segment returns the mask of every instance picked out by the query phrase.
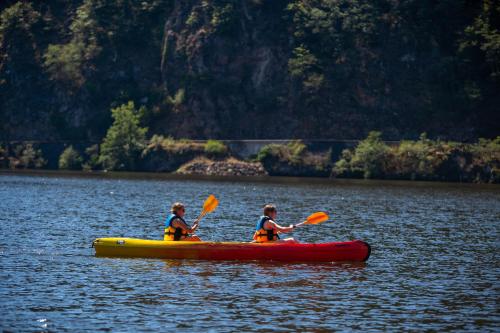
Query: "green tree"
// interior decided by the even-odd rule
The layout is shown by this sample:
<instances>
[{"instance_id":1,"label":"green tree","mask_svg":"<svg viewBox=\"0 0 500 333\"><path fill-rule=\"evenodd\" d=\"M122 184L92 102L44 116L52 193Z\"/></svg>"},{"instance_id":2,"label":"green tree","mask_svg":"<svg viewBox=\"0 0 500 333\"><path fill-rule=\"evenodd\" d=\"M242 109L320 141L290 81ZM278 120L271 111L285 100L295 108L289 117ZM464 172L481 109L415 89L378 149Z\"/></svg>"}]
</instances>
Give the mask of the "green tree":
<instances>
[{"instance_id":1,"label":"green tree","mask_svg":"<svg viewBox=\"0 0 500 333\"><path fill-rule=\"evenodd\" d=\"M484 0L479 15L475 18L473 23L465 28L463 37L459 45L459 52L465 52L469 50L477 52L484 57L485 63L489 66L490 76L495 79L500 81L500 3L492 0Z\"/></svg>"},{"instance_id":2,"label":"green tree","mask_svg":"<svg viewBox=\"0 0 500 333\"><path fill-rule=\"evenodd\" d=\"M363 172L364 178L379 178L384 176L389 156L389 147L381 140L381 132L373 131L368 134L366 139L361 141L357 146L350 162L351 168L354 172L359 171Z\"/></svg>"},{"instance_id":3,"label":"green tree","mask_svg":"<svg viewBox=\"0 0 500 333\"><path fill-rule=\"evenodd\" d=\"M99 146L100 145L96 144L85 149L86 161L86 162L82 164L82 166L85 171L89 171L99 169L100 165L99 160Z\"/></svg>"},{"instance_id":4,"label":"green tree","mask_svg":"<svg viewBox=\"0 0 500 333\"><path fill-rule=\"evenodd\" d=\"M80 170L82 167L82 158L78 151L75 149L71 145L63 151L59 158L59 169Z\"/></svg>"},{"instance_id":5,"label":"green tree","mask_svg":"<svg viewBox=\"0 0 500 333\"><path fill-rule=\"evenodd\" d=\"M135 109L134 103L131 101L111 110L114 121L107 133L101 146L101 151L99 161L105 169L116 170L134 170L139 157L142 150L145 146L145 136L147 128L140 127L140 120L139 111Z\"/></svg>"},{"instance_id":6,"label":"green tree","mask_svg":"<svg viewBox=\"0 0 500 333\"><path fill-rule=\"evenodd\" d=\"M484 124L483 126L491 128L492 132L496 132L497 125L500 120L500 114L498 111L498 105L500 102L500 74L500 3L497 1L487 0L477 1L477 14L472 23L467 26L460 34L460 38L458 41L458 55L461 62L462 76L459 81L463 83L463 95L466 103L472 111L474 109L475 116Z\"/></svg>"},{"instance_id":7,"label":"green tree","mask_svg":"<svg viewBox=\"0 0 500 333\"><path fill-rule=\"evenodd\" d=\"M230 3L223 6L218 6L214 5L212 14L211 23L212 28L216 31L222 33L232 32L234 30L234 26L237 22L237 17L234 12L233 4Z\"/></svg>"},{"instance_id":8,"label":"green tree","mask_svg":"<svg viewBox=\"0 0 500 333\"><path fill-rule=\"evenodd\" d=\"M101 48L97 43L97 34L100 29L95 18L95 9L96 5L94 0L85 0L83 4L77 9L75 18L70 27L72 34L72 38L67 44L50 44L44 56L44 65L52 79L59 80L69 83L76 87L80 87L85 81L86 72L90 67L85 65L100 53Z\"/></svg>"},{"instance_id":9,"label":"green tree","mask_svg":"<svg viewBox=\"0 0 500 333\"><path fill-rule=\"evenodd\" d=\"M13 166L16 168L20 168L35 169L42 168L48 163L43 157L42 151L40 149L36 149L32 144L22 144L17 146L14 150L15 151L15 155L18 159L18 163Z\"/></svg>"}]
</instances>

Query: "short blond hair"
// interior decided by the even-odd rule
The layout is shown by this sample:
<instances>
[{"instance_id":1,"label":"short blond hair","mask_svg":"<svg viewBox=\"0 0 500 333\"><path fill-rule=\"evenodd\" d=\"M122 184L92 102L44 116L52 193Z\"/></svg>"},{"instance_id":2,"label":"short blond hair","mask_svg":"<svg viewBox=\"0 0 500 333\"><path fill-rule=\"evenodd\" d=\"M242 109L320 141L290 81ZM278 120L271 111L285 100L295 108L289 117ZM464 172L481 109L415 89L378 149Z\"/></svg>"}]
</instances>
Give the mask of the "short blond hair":
<instances>
[{"instance_id":1,"label":"short blond hair","mask_svg":"<svg viewBox=\"0 0 500 333\"><path fill-rule=\"evenodd\" d=\"M263 214L266 216L268 216L270 213L275 212L277 211L276 206L272 204L266 204L263 208Z\"/></svg>"},{"instance_id":2,"label":"short blond hair","mask_svg":"<svg viewBox=\"0 0 500 333\"><path fill-rule=\"evenodd\" d=\"M178 211L182 209L185 209L185 207L183 203L179 202L175 202L171 207L171 211L172 213L176 213Z\"/></svg>"}]
</instances>

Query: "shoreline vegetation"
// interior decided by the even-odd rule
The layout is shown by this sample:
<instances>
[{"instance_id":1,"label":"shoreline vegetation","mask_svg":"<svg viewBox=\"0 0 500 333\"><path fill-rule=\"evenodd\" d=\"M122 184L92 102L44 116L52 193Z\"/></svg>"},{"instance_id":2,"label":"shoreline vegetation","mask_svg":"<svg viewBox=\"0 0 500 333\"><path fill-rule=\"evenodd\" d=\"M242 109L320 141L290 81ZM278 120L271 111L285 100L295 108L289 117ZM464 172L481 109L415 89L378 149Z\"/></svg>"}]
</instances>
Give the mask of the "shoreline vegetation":
<instances>
[{"instance_id":1,"label":"shoreline vegetation","mask_svg":"<svg viewBox=\"0 0 500 333\"><path fill-rule=\"evenodd\" d=\"M396 145L388 145L382 139L382 133L373 131L353 149L345 149L339 159L334 159L331 151L313 152L300 140L291 141L287 144L270 144L263 147L256 156L245 160L237 158L223 142L209 139L206 143L195 142L188 139L177 139L156 135L146 138L147 128L141 126L141 116L143 109L136 109L132 101L111 110L114 121L100 145L93 145L83 149L68 145L58 158L58 169L93 171L99 170L155 172L202 176L276 176L366 179L415 180L484 183L500 183L500 136L493 140L481 139L475 143L462 143L429 139L424 132L418 140L405 140ZM48 160L34 143L21 143L13 146L0 146L0 169L47 169Z\"/></svg>"}]
</instances>

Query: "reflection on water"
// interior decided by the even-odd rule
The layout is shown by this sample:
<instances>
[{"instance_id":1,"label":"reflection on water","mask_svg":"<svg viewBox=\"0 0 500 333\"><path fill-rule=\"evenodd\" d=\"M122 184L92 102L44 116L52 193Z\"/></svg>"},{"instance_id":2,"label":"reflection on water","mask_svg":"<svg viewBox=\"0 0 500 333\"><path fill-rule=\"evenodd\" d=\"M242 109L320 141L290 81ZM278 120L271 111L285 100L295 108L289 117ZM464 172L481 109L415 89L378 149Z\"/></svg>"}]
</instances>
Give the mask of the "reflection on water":
<instances>
[{"instance_id":1,"label":"reflection on water","mask_svg":"<svg viewBox=\"0 0 500 333\"><path fill-rule=\"evenodd\" d=\"M280 179L276 182L242 182L163 179L87 178L2 175L0 179L0 326L3 330L26 331L101 330L124 331L233 331L268 330L287 331L380 330L495 331L499 324L498 299L500 268L497 252L500 215L500 187L451 184L384 182L340 182ZM322 210L329 212L333 220L323 224L297 229L293 236L304 242L318 242L363 239L372 244L372 255L367 263L293 264L266 262L221 262L170 260L95 258L89 244L95 237L118 236L161 239L163 222L170 204L179 200L186 203L188 220L196 217L206 196L214 192L221 201L217 211L202 220L198 234L206 240L249 240L263 204L271 201L279 206L278 219L285 224L299 222L312 212Z\"/></svg>"}]
</instances>

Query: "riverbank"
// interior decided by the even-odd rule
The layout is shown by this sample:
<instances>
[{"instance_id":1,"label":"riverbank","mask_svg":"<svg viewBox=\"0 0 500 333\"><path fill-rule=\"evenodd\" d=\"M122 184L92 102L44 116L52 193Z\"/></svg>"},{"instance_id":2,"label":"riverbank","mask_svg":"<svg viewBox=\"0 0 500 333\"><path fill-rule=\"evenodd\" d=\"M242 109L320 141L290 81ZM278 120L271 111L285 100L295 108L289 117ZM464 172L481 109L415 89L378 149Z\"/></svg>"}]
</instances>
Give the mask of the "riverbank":
<instances>
[{"instance_id":1,"label":"riverbank","mask_svg":"<svg viewBox=\"0 0 500 333\"><path fill-rule=\"evenodd\" d=\"M56 165L45 158L42 150L32 143L20 144L0 148L0 168L16 170L32 169L53 170L84 170L89 172L106 171L148 172L213 177L263 177L267 176L363 179L412 180L476 183L500 183L500 137L493 140L481 140L476 143L448 142L428 139L424 133L417 141L402 141L398 143L387 143L382 140L380 132L371 132L367 138L351 148L344 149L341 155L333 154L331 150L314 150L302 141L297 140L279 144L269 144L262 147L256 155L246 159L236 156L232 150L221 141L211 140L204 143L184 139L180 140L155 136L147 143L136 145L143 150L136 150L134 154L114 149L112 154L97 145L86 147L74 147L70 145L59 155Z\"/></svg>"}]
</instances>

